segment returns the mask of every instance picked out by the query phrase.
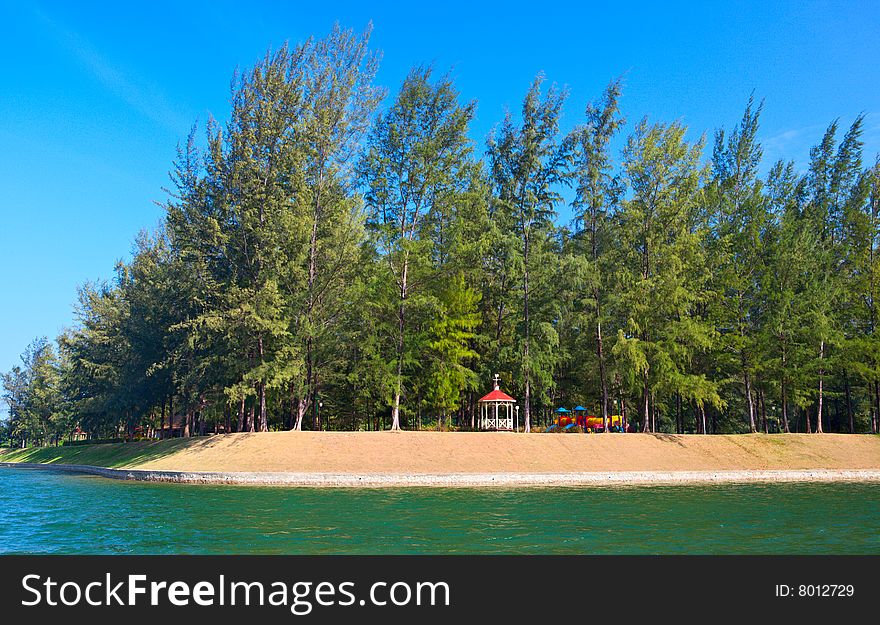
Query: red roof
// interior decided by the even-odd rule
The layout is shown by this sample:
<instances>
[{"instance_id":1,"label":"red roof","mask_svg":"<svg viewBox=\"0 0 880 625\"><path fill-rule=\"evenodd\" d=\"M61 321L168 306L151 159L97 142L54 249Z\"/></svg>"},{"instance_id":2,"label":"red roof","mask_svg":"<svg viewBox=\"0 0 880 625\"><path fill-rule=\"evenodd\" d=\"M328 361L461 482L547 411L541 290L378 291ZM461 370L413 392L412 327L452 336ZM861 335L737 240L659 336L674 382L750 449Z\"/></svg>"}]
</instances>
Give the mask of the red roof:
<instances>
[{"instance_id":1,"label":"red roof","mask_svg":"<svg viewBox=\"0 0 880 625\"><path fill-rule=\"evenodd\" d=\"M516 400L503 392L497 389L495 389L480 399L479 401L506 401L515 402Z\"/></svg>"}]
</instances>

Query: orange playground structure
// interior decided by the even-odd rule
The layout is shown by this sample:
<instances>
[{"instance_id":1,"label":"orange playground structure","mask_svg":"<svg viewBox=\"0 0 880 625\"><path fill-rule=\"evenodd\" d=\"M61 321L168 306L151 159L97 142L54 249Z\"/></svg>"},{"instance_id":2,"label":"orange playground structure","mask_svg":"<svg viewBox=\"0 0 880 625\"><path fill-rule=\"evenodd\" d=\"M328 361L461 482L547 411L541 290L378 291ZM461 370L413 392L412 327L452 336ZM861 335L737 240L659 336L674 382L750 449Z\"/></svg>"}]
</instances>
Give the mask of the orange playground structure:
<instances>
[{"instance_id":1,"label":"orange playground structure","mask_svg":"<svg viewBox=\"0 0 880 625\"><path fill-rule=\"evenodd\" d=\"M601 417L586 414L588 410L582 406L578 405L571 411L563 407L557 408L556 413L557 417L554 423L549 426L545 431L549 432L559 430L563 431L570 430L578 425L585 433L601 432L605 432L605 425ZM611 432L625 432L623 417L620 415L609 416L609 422L608 427Z\"/></svg>"}]
</instances>

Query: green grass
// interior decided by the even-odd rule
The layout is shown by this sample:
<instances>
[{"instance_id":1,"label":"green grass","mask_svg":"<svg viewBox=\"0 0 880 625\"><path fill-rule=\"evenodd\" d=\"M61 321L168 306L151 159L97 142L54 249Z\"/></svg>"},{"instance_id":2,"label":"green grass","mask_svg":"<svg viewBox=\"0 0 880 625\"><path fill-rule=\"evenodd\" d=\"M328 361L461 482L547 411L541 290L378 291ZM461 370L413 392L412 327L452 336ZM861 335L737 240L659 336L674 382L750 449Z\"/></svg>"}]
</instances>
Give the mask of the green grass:
<instances>
[{"instance_id":1,"label":"green grass","mask_svg":"<svg viewBox=\"0 0 880 625\"><path fill-rule=\"evenodd\" d=\"M112 468L127 467L142 463L172 454L197 442L198 438L178 438L164 441L149 441L53 447L35 447L23 449L9 449L0 451L0 462L58 464L78 464Z\"/></svg>"}]
</instances>

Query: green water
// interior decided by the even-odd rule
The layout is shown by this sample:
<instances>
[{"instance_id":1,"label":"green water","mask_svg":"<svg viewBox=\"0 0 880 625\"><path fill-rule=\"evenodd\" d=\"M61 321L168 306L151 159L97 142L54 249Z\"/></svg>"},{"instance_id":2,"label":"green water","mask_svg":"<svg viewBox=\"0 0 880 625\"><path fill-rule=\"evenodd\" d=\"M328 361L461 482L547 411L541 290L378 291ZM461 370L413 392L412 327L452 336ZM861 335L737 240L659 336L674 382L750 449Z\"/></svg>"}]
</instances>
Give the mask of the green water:
<instances>
[{"instance_id":1,"label":"green water","mask_svg":"<svg viewBox=\"0 0 880 625\"><path fill-rule=\"evenodd\" d=\"M474 489L299 489L197 486L119 482L100 478L20 469L0 469L0 553L159 554L163 553L340 554L418 553L641 554L779 553L784 554L880 554L880 484L805 484L480 490Z\"/></svg>"}]
</instances>

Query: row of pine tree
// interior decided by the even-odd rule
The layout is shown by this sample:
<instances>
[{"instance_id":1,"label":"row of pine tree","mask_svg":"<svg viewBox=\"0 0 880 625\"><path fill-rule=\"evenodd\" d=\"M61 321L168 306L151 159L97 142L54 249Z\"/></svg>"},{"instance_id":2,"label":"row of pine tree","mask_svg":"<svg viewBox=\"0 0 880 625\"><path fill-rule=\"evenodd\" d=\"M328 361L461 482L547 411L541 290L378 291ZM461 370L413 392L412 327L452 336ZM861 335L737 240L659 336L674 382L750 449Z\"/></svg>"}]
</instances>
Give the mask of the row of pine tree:
<instances>
[{"instance_id":1,"label":"row of pine tree","mask_svg":"<svg viewBox=\"0 0 880 625\"><path fill-rule=\"evenodd\" d=\"M194 131L178 150L162 229L138 236L132 261L117 265L114 281L81 287L75 324L52 343L42 338L27 348L21 365L2 376L9 413L5 436L16 443L52 443L78 428L95 438L129 436L182 419L183 434L281 429L473 428L477 401L497 371L505 389L519 399L526 430L549 419L555 406L582 404L596 415L620 414L643 431L674 432L877 432L880 409L880 353L876 296L880 282L880 164L862 165L862 116L843 132L834 121L811 152L807 172L781 160L764 169L758 136L762 104L751 98L739 123L716 133L710 151L678 122L625 122L619 108L622 84L614 80L566 135L559 128L567 93L536 78L525 95L519 116L507 114L478 151L469 134L477 103L463 102L450 76L414 67L392 99L374 81L380 56L369 48L369 34L336 28L327 37L271 52L233 80L230 120L208 122L202 142Z\"/></svg>"}]
</instances>

